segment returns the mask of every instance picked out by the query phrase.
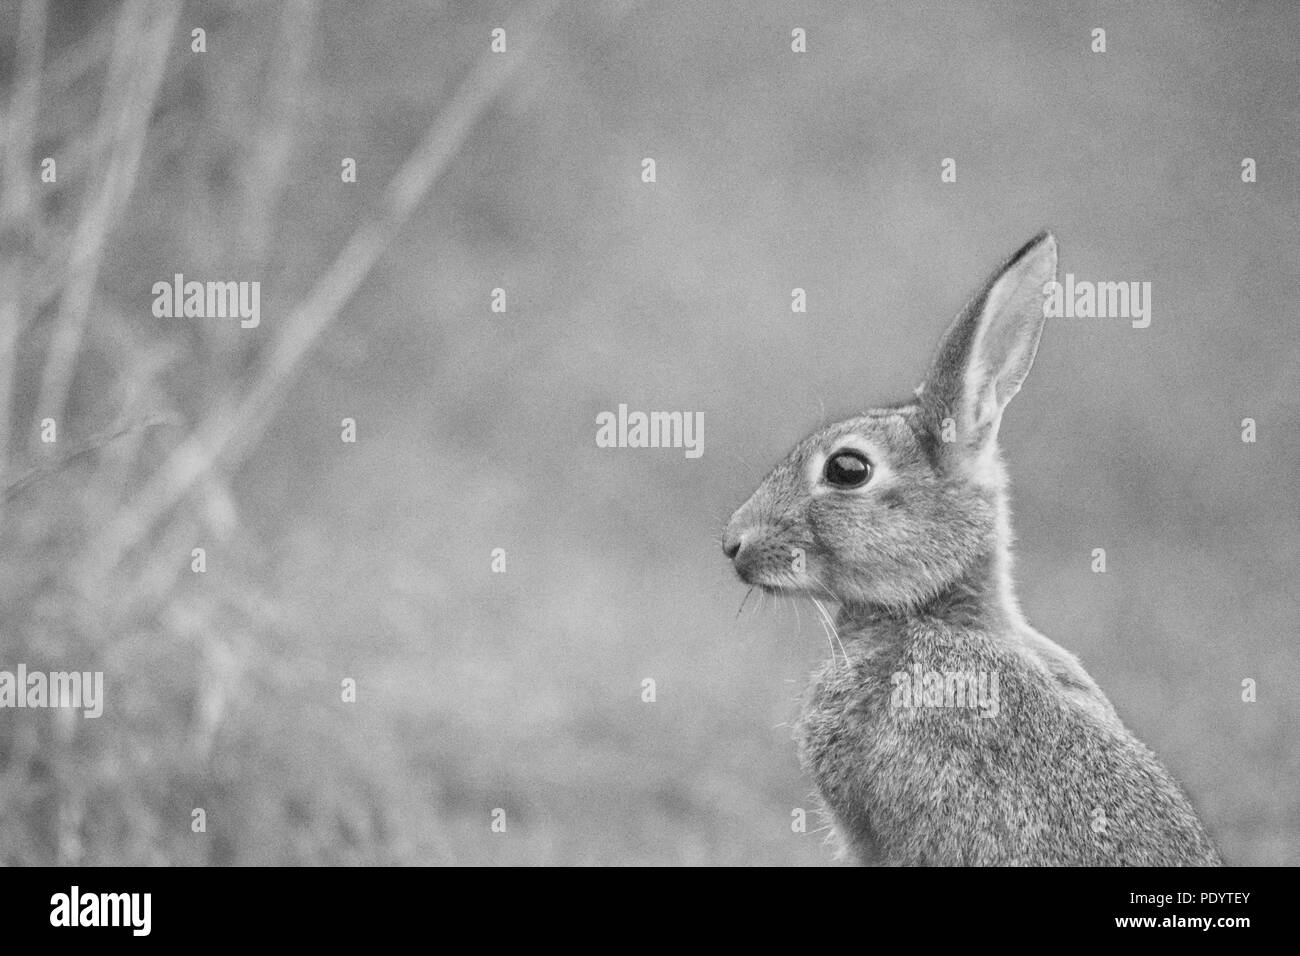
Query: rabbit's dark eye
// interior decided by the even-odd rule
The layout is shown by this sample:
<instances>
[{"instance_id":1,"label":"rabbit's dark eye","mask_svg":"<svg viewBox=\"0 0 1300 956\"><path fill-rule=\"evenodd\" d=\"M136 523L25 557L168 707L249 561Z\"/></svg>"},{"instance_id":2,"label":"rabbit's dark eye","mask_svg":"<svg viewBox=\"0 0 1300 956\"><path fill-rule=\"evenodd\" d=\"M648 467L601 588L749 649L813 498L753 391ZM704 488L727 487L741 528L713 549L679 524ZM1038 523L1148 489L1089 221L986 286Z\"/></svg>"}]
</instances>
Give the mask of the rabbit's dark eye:
<instances>
[{"instance_id":1,"label":"rabbit's dark eye","mask_svg":"<svg viewBox=\"0 0 1300 956\"><path fill-rule=\"evenodd\" d=\"M871 475L871 465L865 456L855 451L842 451L834 454L828 458L824 471L825 480L830 485L843 488L856 488L866 483Z\"/></svg>"}]
</instances>

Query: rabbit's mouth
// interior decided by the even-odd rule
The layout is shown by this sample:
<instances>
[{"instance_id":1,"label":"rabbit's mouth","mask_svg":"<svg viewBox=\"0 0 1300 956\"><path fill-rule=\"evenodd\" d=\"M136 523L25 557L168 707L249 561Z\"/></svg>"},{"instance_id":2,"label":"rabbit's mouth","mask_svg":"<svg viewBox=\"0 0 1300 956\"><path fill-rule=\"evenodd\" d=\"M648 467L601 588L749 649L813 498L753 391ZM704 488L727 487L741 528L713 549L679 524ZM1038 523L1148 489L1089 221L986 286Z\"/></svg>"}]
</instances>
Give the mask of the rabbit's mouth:
<instances>
[{"instance_id":1,"label":"rabbit's mouth","mask_svg":"<svg viewBox=\"0 0 1300 956\"><path fill-rule=\"evenodd\" d=\"M781 562L774 567L771 563L744 564L736 561L736 572L741 581L764 594L797 598L807 598L816 603L823 602L833 605L842 605L844 600L837 591L832 589L812 567L805 566L797 569Z\"/></svg>"},{"instance_id":2,"label":"rabbit's mouth","mask_svg":"<svg viewBox=\"0 0 1300 956\"><path fill-rule=\"evenodd\" d=\"M815 582L805 574L798 574L784 568L778 569L736 562L735 570L741 581L769 595L797 595L811 593L815 590Z\"/></svg>"}]
</instances>

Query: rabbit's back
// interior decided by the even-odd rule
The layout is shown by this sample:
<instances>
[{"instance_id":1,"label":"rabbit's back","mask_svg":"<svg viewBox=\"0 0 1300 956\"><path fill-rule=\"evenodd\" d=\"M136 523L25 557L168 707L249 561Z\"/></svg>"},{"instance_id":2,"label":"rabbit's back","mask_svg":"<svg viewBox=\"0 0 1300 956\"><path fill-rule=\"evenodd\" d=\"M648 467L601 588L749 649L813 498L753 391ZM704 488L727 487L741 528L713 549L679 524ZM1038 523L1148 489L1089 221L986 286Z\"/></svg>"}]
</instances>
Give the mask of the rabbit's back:
<instances>
[{"instance_id":1,"label":"rabbit's back","mask_svg":"<svg viewBox=\"0 0 1300 956\"><path fill-rule=\"evenodd\" d=\"M815 778L840 840L862 861L889 864L1009 865L1217 865L1218 855L1182 791L1149 750L1127 730L1081 668L1087 688L1075 686L1076 676L1045 667L1041 651L1013 636L957 626L942 620L915 619L895 625L874 625L844 639L849 659L829 660L815 676L796 733L803 763ZM970 684L971 680L983 687L983 705Z\"/></svg>"}]
</instances>

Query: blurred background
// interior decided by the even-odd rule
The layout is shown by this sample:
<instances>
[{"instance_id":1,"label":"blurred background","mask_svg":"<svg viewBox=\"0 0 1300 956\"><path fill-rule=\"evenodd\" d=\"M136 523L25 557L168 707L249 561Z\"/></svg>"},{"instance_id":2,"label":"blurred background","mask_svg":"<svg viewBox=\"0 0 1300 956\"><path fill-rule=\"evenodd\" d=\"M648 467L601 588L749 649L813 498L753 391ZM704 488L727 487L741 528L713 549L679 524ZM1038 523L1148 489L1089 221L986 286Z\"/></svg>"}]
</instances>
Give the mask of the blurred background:
<instances>
[{"instance_id":1,"label":"blurred background","mask_svg":"<svg viewBox=\"0 0 1300 956\"><path fill-rule=\"evenodd\" d=\"M1300 10L1295 4L867 3L328 3L3 2L0 10L0 470L0 669L104 671L106 713L0 710L0 864L828 864L821 834L791 832L791 810L815 805L789 735L799 693L827 647L813 615L786 602L747 603L717 543L724 520L791 445L822 422L908 395L942 329L997 262L1046 224L1059 236L1063 269L1082 279L1152 282L1151 327L1105 318L1049 323L1034 371L1002 429L1013 482L1022 602L1033 624L1081 657L1126 721L1184 782L1231 863L1300 862L1297 732L1298 385ZM704 453L596 448L595 417L616 407L704 412ZM151 287L173 277L262 282L261 323L153 317ZM792 288L807 289L808 313L791 313ZM806 29L808 53L791 53L792 28ZM1244 157L1257 160L1258 182L1241 182ZM506 30L506 53L490 52L492 29ZM940 182L943 159L956 159L957 182ZM1107 574L1091 572L1096 547L1107 549ZM57 181L40 181L43 158L56 159ZM1257 421L1257 442L1242 443L1242 419ZM656 183L641 182L643 158L656 159Z\"/></svg>"}]
</instances>

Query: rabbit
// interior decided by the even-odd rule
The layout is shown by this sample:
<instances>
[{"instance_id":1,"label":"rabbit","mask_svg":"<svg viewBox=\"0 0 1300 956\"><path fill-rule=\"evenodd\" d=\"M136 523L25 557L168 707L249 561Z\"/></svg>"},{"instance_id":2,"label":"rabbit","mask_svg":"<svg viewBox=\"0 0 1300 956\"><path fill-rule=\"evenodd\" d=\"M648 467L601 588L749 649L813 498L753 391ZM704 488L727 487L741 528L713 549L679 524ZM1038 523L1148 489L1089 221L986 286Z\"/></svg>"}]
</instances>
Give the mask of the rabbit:
<instances>
[{"instance_id":1,"label":"rabbit","mask_svg":"<svg viewBox=\"0 0 1300 956\"><path fill-rule=\"evenodd\" d=\"M1074 655L1031 628L1016 602L1011 580L1012 548L1006 474L996 441L1003 413L1031 369L1045 321L1044 296L1057 274L1057 243L1043 231L1005 261L949 328L914 399L823 428L800 443L731 517L722 544L741 581L768 592L835 599L839 650L814 675L795 728L801 764L814 780L842 857L875 865L1223 865L1218 851L1183 791L1150 750L1125 727L1108 699Z\"/></svg>"}]
</instances>

